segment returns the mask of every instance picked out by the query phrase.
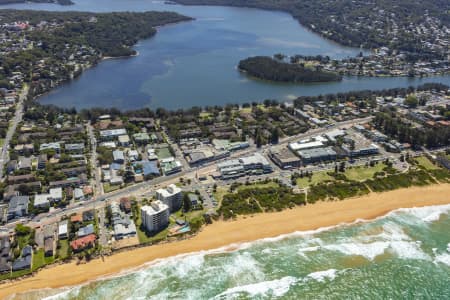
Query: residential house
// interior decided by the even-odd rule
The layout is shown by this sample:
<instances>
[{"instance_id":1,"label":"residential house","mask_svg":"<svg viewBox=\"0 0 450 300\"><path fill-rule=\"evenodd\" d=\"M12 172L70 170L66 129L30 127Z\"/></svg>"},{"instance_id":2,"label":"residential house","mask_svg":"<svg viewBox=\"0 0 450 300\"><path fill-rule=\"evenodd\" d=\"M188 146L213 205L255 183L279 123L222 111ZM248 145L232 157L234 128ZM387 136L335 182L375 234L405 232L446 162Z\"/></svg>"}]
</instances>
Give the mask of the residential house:
<instances>
[{"instance_id":1,"label":"residential house","mask_svg":"<svg viewBox=\"0 0 450 300\"><path fill-rule=\"evenodd\" d=\"M72 143L70 144L65 144L65 149L66 153L75 154L83 154L84 152L85 147L84 143Z\"/></svg>"},{"instance_id":2,"label":"residential house","mask_svg":"<svg viewBox=\"0 0 450 300\"><path fill-rule=\"evenodd\" d=\"M31 170L32 166L32 161L31 157L27 157L21 156L19 158L18 169L21 170Z\"/></svg>"},{"instance_id":3,"label":"residential house","mask_svg":"<svg viewBox=\"0 0 450 300\"><path fill-rule=\"evenodd\" d=\"M61 239L67 239L68 237L68 221L66 220L62 221L61 221L58 226L58 238Z\"/></svg>"},{"instance_id":4,"label":"residential house","mask_svg":"<svg viewBox=\"0 0 450 300\"><path fill-rule=\"evenodd\" d=\"M79 237L83 237L94 233L94 225L92 224L90 224L84 227L81 227L78 231L77 236Z\"/></svg>"},{"instance_id":5,"label":"residential house","mask_svg":"<svg viewBox=\"0 0 450 300\"><path fill-rule=\"evenodd\" d=\"M25 216L28 215L29 196L15 196L10 199L7 215L7 219L8 221L16 218L20 218Z\"/></svg>"},{"instance_id":6,"label":"residential house","mask_svg":"<svg viewBox=\"0 0 450 300\"><path fill-rule=\"evenodd\" d=\"M90 248L94 246L96 240L96 236L93 234L91 234L75 240L70 243L70 245L74 252L79 252L85 249Z\"/></svg>"},{"instance_id":7,"label":"residential house","mask_svg":"<svg viewBox=\"0 0 450 300\"><path fill-rule=\"evenodd\" d=\"M12 267L12 271L27 270L31 268L32 259L33 251L31 246L27 244L22 250L20 258L17 259L13 262Z\"/></svg>"},{"instance_id":8,"label":"residential house","mask_svg":"<svg viewBox=\"0 0 450 300\"><path fill-rule=\"evenodd\" d=\"M47 154L43 153L45 154L40 154L38 157L38 167L36 167L40 170L46 169L45 168L48 161L48 157Z\"/></svg>"},{"instance_id":9,"label":"residential house","mask_svg":"<svg viewBox=\"0 0 450 300\"><path fill-rule=\"evenodd\" d=\"M113 159L115 163L122 164L124 163L125 159L123 151L118 150L114 150L116 151L113 151Z\"/></svg>"},{"instance_id":10,"label":"residential house","mask_svg":"<svg viewBox=\"0 0 450 300\"><path fill-rule=\"evenodd\" d=\"M125 134L126 135L120 135L118 138L119 145L123 147L128 147L130 144L130 140L129 136Z\"/></svg>"}]
</instances>

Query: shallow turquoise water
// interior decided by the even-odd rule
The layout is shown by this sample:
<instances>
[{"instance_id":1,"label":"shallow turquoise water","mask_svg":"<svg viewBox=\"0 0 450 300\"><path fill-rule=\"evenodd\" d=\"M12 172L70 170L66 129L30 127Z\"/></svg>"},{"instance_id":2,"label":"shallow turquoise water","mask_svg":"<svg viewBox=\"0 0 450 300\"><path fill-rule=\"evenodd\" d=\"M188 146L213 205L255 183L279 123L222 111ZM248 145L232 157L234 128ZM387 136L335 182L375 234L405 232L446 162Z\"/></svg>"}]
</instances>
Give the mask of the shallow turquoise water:
<instances>
[{"instance_id":1,"label":"shallow turquoise water","mask_svg":"<svg viewBox=\"0 0 450 300\"><path fill-rule=\"evenodd\" d=\"M402 209L370 222L363 221L309 232L298 232L274 238L238 245L238 250L227 252L223 249L160 260L131 273L69 289L39 291L17 297L19 299L77 299L283 299L450 299L450 205L410 209Z\"/></svg>"}]
</instances>

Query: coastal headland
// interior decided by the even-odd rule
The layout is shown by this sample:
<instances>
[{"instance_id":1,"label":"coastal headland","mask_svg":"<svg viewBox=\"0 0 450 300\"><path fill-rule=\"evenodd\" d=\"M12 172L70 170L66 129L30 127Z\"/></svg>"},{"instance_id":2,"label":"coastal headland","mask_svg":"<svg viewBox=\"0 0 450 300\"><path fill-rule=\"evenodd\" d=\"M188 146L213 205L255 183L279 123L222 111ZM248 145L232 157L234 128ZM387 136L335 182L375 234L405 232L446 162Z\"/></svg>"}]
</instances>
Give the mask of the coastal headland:
<instances>
[{"instance_id":1,"label":"coastal headland","mask_svg":"<svg viewBox=\"0 0 450 300\"><path fill-rule=\"evenodd\" d=\"M33 290L48 288L58 288L82 284L87 282L138 268L155 260L194 252L211 250L221 248L225 251L233 251L239 244L299 231L313 230L361 220L370 220L384 215L391 211L401 208L407 208L450 204L450 184L440 184L423 187L415 187L380 193L371 193L365 196L342 201L322 202L274 213L267 213L244 217L240 217L233 221L218 221L206 227L197 235L190 239L147 247L138 248L133 250L118 253L103 259L96 259L86 264L77 265L76 262L49 267L40 271L33 276L19 280L4 283L0 285L0 298L5 299L13 295Z\"/></svg>"}]
</instances>

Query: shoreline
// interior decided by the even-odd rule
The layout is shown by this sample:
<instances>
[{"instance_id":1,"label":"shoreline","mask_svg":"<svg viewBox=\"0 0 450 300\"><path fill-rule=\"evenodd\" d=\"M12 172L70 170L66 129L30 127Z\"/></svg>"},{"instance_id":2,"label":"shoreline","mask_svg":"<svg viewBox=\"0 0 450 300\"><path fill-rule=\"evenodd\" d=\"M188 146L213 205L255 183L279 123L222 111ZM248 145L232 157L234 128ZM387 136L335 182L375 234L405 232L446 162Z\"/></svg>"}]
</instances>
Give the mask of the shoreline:
<instances>
[{"instance_id":1,"label":"shoreline","mask_svg":"<svg viewBox=\"0 0 450 300\"><path fill-rule=\"evenodd\" d=\"M100 59L100 63L102 61L118 59L123 59L127 58L136 57L140 55L140 53L139 52L135 50L136 53L135 54L120 56L105 56Z\"/></svg>"},{"instance_id":2,"label":"shoreline","mask_svg":"<svg viewBox=\"0 0 450 300\"><path fill-rule=\"evenodd\" d=\"M39 289L68 287L83 284L103 278L122 275L152 264L161 259L203 251L232 251L239 244L280 236L299 231L315 230L328 227L351 223L360 220L371 220L383 216L395 209L450 204L450 184L441 184L422 187L414 187L381 193L374 193L341 201L321 202L273 213L264 213L251 216L242 216L233 221L218 221L205 227L195 236L189 239L139 248L121 252L105 257L103 262L99 257L86 264L78 265L74 262L52 266L38 271L35 275L21 279L0 284L0 298L4 299L16 294Z\"/></svg>"}]
</instances>

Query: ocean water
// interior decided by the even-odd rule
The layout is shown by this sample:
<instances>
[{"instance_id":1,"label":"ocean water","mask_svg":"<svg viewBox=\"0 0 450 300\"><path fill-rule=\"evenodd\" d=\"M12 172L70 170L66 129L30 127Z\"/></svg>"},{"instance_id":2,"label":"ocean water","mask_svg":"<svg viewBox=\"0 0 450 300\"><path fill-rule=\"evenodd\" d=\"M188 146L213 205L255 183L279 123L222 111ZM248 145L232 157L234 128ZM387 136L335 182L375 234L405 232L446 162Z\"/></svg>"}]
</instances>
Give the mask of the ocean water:
<instances>
[{"instance_id":1,"label":"ocean water","mask_svg":"<svg viewBox=\"0 0 450 300\"><path fill-rule=\"evenodd\" d=\"M111 278L107 278L84 285L57 290L44 290L16 296L16 299L223 299L450 299L450 205L398 210L372 221L363 221L307 232L298 232L268 239L232 246L233 252L222 249L185 255L157 261L132 272Z\"/></svg>"}]
</instances>

